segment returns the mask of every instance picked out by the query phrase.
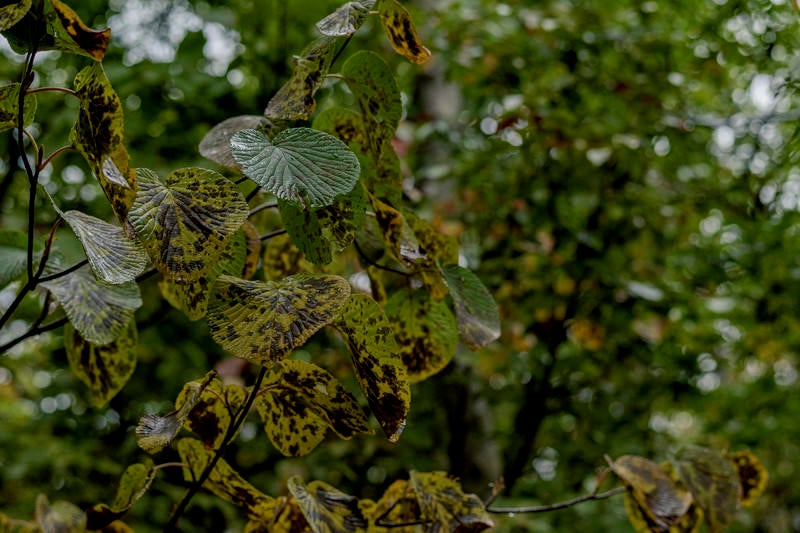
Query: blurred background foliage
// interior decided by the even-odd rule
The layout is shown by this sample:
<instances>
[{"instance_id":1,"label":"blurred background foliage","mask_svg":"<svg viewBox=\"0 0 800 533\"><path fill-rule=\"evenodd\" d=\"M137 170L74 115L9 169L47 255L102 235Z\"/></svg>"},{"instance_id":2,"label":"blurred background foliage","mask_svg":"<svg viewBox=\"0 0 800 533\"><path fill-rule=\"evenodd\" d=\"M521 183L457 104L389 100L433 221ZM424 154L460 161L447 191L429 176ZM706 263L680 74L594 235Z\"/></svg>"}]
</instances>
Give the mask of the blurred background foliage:
<instances>
[{"instance_id":1,"label":"blurred background foliage","mask_svg":"<svg viewBox=\"0 0 800 533\"><path fill-rule=\"evenodd\" d=\"M591 490L604 455L639 454L660 461L688 442L725 450L750 449L765 462L771 478L766 495L739 516L729 531L800 532L800 483L794 480L800 455L800 395L798 391L800 244L799 96L800 26L788 0L609 1L555 0L531 1L440 0L406 3L434 59L419 68L392 54L375 23L367 23L346 50L377 49L397 68L406 113L394 144L404 164L406 199L438 229L459 238L462 262L477 271L502 308L503 337L477 354L463 349L442 373L415 386L407 430L395 446L377 437L328 442L306 459L283 459L255 423L248 423L232 458L245 476L266 493L281 494L290 475L324 480L351 494L373 498L408 470L446 469L483 498L501 473L509 486L502 504L551 503ZM112 28L112 45L103 64L126 109L126 142L134 165L164 172L185 166L210 166L195 149L210 127L231 116L260 113L289 74L290 58L314 37L313 24L339 5L338 1L81 0L72 6L91 26ZM125 466L142 458L131 431L144 412L168 411L182 384L229 360L207 334L204 322L193 323L160 302L155 279L143 285L138 369L126 388L105 409L90 408L84 386L70 373L58 331L28 341L0 358L0 508L12 517L30 518L38 492L86 507L109 499ZM497 518L504 531L626 530L621 497L546 514ZM43 175L43 183L69 207L110 216L103 194L78 154L67 154ZM27 187L11 134L0 142L2 227L24 229ZM137 531L158 530L182 492L180 474L165 470L148 494L127 516ZM49 151L67 142L77 103L58 94L41 94L35 132ZM209 531L242 527L240 512L210 496L197 497L183 524ZM85 59L51 52L40 54L37 84L68 86ZM334 370L347 359L338 341L320 334L297 355ZM0 79L17 80L22 60L3 43ZM340 84L330 83L317 96L320 106L348 99ZM8 334L19 334L38 312L34 298ZM45 232L55 217L42 201L37 230ZM58 246L79 253L73 237L63 231ZM15 293L0 291L0 306L7 306Z\"/></svg>"}]
</instances>

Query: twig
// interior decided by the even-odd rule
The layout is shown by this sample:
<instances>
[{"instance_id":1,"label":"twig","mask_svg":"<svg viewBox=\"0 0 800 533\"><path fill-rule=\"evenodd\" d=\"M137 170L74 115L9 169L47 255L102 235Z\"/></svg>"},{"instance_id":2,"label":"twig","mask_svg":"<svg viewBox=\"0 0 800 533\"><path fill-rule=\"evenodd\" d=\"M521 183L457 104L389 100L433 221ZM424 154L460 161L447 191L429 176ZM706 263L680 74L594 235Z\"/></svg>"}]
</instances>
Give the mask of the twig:
<instances>
[{"instance_id":1,"label":"twig","mask_svg":"<svg viewBox=\"0 0 800 533\"><path fill-rule=\"evenodd\" d=\"M375 261L369 258L363 251L358 244L357 241L353 241L354 247L360 258L362 259L370 265L382 270L390 272L407 277L411 277L410 273L401 271L390 267L379 264Z\"/></svg>"},{"instance_id":2,"label":"twig","mask_svg":"<svg viewBox=\"0 0 800 533\"><path fill-rule=\"evenodd\" d=\"M67 145L61 147L57 149L46 158L39 166L39 170L46 168L52 161L56 157L61 154L69 150L75 149L73 145Z\"/></svg>"},{"instance_id":3,"label":"twig","mask_svg":"<svg viewBox=\"0 0 800 533\"><path fill-rule=\"evenodd\" d=\"M264 210L269 209L276 208L278 204L275 202L267 202L255 207L251 209L248 215L248 218L253 216L258 213Z\"/></svg>"},{"instance_id":4,"label":"twig","mask_svg":"<svg viewBox=\"0 0 800 533\"><path fill-rule=\"evenodd\" d=\"M60 278L65 276L81 268L90 262L88 259L85 259L80 261L74 265L64 270L57 273L39 278L38 282L45 282Z\"/></svg>"},{"instance_id":5,"label":"twig","mask_svg":"<svg viewBox=\"0 0 800 533\"><path fill-rule=\"evenodd\" d=\"M0 354L3 354L13 347L25 340L51 330L56 329L64 325L68 322L68 319L65 317L44 325L33 327L26 332L14 339L0 346Z\"/></svg>"},{"instance_id":6,"label":"twig","mask_svg":"<svg viewBox=\"0 0 800 533\"><path fill-rule=\"evenodd\" d=\"M74 96L78 97L77 92L67 88L61 87L39 87L41 88L29 89L26 90L26 95L34 94L38 93L47 92L60 92Z\"/></svg>"},{"instance_id":7,"label":"twig","mask_svg":"<svg viewBox=\"0 0 800 533\"><path fill-rule=\"evenodd\" d=\"M271 239L277 236L287 233L287 230L283 229L279 229L268 233L262 236L260 236L260 241L263 242Z\"/></svg>"},{"instance_id":8,"label":"twig","mask_svg":"<svg viewBox=\"0 0 800 533\"><path fill-rule=\"evenodd\" d=\"M504 507L486 508L486 512L498 514L514 513L518 514L527 513L539 513L552 511L561 509L576 505L588 501L606 499L625 492L625 487L618 487L601 493L593 492L589 494L554 504L537 506L517 507Z\"/></svg>"}]
</instances>

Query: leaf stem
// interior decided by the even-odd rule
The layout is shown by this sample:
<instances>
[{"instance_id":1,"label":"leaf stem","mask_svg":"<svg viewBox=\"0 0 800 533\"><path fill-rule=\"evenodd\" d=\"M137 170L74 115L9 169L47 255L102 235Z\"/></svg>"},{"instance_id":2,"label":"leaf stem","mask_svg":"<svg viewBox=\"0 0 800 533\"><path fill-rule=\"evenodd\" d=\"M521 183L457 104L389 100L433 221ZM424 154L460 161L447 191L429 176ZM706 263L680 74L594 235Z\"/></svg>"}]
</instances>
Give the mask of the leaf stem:
<instances>
[{"instance_id":1,"label":"leaf stem","mask_svg":"<svg viewBox=\"0 0 800 533\"><path fill-rule=\"evenodd\" d=\"M59 148L49 155L39 166L40 171L45 168L51 163L54 158L63 153L67 151L75 149L73 145L69 145L63 146Z\"/></svg>"},{"instance_id":2,"label":"leaf stem","mask_svg":"<svg viewBox=\"0 0 800 533\"><path fill-rule=\"evenodd\" d=\"M264 235L260 236L260 241L263 242L271 239L275 237L286 233L287 231L284 229L280 229L268 233Z\"/></svg>"},{"instance_id":3,"label":"leaf stem","mask_svg":"<svg viewBox=\"0 0 800 533\"><path fill-rule=\"evenodd\" d=\"M76 91L67 88L61 87L41 87L33 89L28 89L24 92L27 95L46 92L60 92L74 96L79 97Z\"/></svg>"},{"instance_id":4,"label":"leaf stem","mask_svg":"<svg viewBox=\"0 0 800 533\"><path fill-rule=\"evenodd\" d=\"M618 487L601 493L594 491L592 493L554 504L537 506L513 507L502 507L486 508L487 512L496 514L515 513L537 513L548 512L573 506L588 501L606 499L621 494L626 490L625 487Z\"/></svg>"},{"instance_id":5,"label":"leaf stem","mask_svg":"<svg viewBox=\"0 0 800 533\"><path fill-rule=\"evenodd\" d=\"M360 247L357 242L358 241L353 241L354 247L360 258L370 265L382 270L390 272L407 277L411 277L410 273L401 271L387 266L382 265L373 260L369 258L366 254Z\"/></svg>"}]
</instances>

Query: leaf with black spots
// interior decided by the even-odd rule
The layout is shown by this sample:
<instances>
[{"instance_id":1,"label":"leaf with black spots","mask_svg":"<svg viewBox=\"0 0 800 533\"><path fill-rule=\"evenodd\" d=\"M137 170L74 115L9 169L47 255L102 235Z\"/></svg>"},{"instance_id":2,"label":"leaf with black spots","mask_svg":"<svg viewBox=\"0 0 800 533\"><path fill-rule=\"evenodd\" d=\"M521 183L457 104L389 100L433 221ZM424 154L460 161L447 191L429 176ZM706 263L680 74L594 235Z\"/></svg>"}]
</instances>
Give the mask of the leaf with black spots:
<instances>
[{"instance_id":1,"label":"leaf with black spots","mask_svg":"<svg viewBox=\"0 0 800 533\"><path fill-rule=\"evenodd\" d=\"M19 93L20 83L15 83L0 87L0 132L4 132L19 127ZM34 120L37 108L37 100L35 94L29 94L24 96L23 122L23 126L30 125Z\"/></svg>"},{"instance_id":2,"label":"leaf with black spots","mask_svg":"<svg viewBox=\"0 0 800 533\"><path fill-rule=\"evenodd\" d=\"M332 204L335 196L350 192L358 180L360 173L360 165L357 157L342 141L326 133L308 128L290 128L281 132L271 141L259 130L242 130L233 136L231 142L232 154L247 176L280 199L305 204L307 200L311 207L320 207Z\"/></svg>"},{"instance_id":3,"label":"leaf with black spots","mask_svg":"<svg viewBox=\"0 0 800 533\"><path fill-rule=\"evenodd\" d=\"M695 502L703 511L711 533L721 532L728 523L730 523L738 510L742 494L742 488L739 482L739 476L733 463L724 457L719 452L706 448L692 445L684 447L676 454L675 461L681 479L694 498Z\"/></svg>"},{"instance_id":4,"label":"leaf with black spots","mask_svg":"<svg viewBox=\"0 0 800 533\"><path fill-rule=\"evenodd\" d=\"M368 14L370 9L374 6L376 0L364 0L359 2L355 1L345 3L332 13L316 23L317 30L324 35L331 36L349 36L356 32L360 27Z\"/></svg>"},{"instance_id":5,"label":"leaf with black spots","mask_svg":"<svg viewBox=\"0 0 800 533\"><path fill-rule=\"evenodd\" d=\"M264 113L267 118L289 120L304 120L309 118L316 106L314 96L324 80L330 68L337 42L335 37L323 36L306 47L299 56L293 56L292 63L292 75L287 81L270 100Z\"/></svg>"},{"instance_id":6,"label":"leaf with black spots","mask_svg":"<svg viewBox=\"0 0 800 533\"><path fill-rule=\"evenodd\" d=\"M444 264L453 264L458 262L458 243L456 239L450 236L444 235L434 230L430 223L419 217L412 212L407 211L402 214L425 252L425 256L415 263L413 272L422 279L434 300L438 301L446 297L449 291L444 279L440 266Z\"/></svg>"},{"instance_id":7,"label":"leaf with black spots","mask_svg":"<svg viewBox=\"0 0 800 533\"><path fill-rule=\"evenodd\" d=\"M379 10L382 23L386 34L394 51L405 57L410 61L417 64L424 63L431 57L431 53L422 43L416 31L414 24L408 11L396 0L381 0Z\"/></svg>"},{"instance_id":8,"label":"leaf with black spots","mask_svg":"<svg viewBox=\"0 0 800 533\"><path fill-rule=\"evenodd\" d=\"M120 480L115 499L112 505L98 504L86 511L87 523L87 529L92 530L103 529L122 516L133 507L133 506L147 491L155 478L155 470L150 460L145 463L136 463L127 467Z\"/></svg>"},{"instance_id":9,"label":"leaf with black spots","mask_svg":"<svg viewBox=\"0 0 800 533\"><path fill-rule=\"evenodd\" d=\"M261 364L279 361L287 356L320 329L334 320L350 294L350 286L346 280L338 276L301 274L275 282L247 281L225 275L218 278L208 311L208 322L211 335L221 346L236 356Z\"/></svg>"},{"instance_id":10,"label":"leaf with black spots","mask_svg":"<svg viewBox=\"0 0 800 533\"><path fill-rule=\"evenodd\" d=\"M414 526L400 527L395 524L413 523L420 520L420 508L412 486L408 480L396 480L386 489L380 499L371 506L368 501L362 500L362 507L371 527L375 529L379 527L392 527L391 531L396 531L400 533L414 533L419 530Z\"/></svg>"},{"instance_id":11,"label":"leaf with black spots","mask_svg":"<svg viewBox=\"0 0 800 533\"><path fill-rule=\"evenodd\" d=\"M489 516L481 499L473 494L465 494L457 481L446 473L441 471L425 473L410 471L410 484L414 491L419 505L421 518L430 522L425 525L425 532L477 532L493 527L494 523Z\"/></svg>"},{"instance_id":12,"label":"leaf with black spots","mask_svg":"<svg viewBox=\"0 0 800 533\"><path fill-rule=\"evenodd\" d=\"M169 280L179 283L193 283L209 272L225 251L228 241L239 229L247 217L249 209L242 195L230 181L220 174L210 170L195 168L184 168L171 172L163 183L153 171L138 168L139 191L130 212L130 219L156 268Z\"/></svg>"},{"instance_id":13,"label":"leaf with black spots","mask_svg":"<svg viewBox=\"0 0 800 533\"><path fill-rule=\"evenodd\" d=\"M348 145L355 145L361 147L365 150L368 148L363 116L357 112L346 108L338 107L330 107L319 113L315 118L313 122L313 128L330 134L338 138Z\"/></svg>"},{"instance_id":14,"label":"leaf with black spots","mask_svg":"<svg viewBox=\"0 0 800 533\"><path fill-rule=\"evenodd\" d=\"M241 277L246 280L251 279L257 270L261 259L262 247L260 236L256 227L248 220L243 224L242 229L245 239L245 247L246 251L244 264L241 271Z\"/></svg>"},{"instance_id":15,"label":"leaf with black spots","mask_svg":"<svg viewBox=\"0 0 800 533\"><path fill-rule=\"evenodd\" d=\"M32 0L20 0L17 2L0 7L0 32L7 30L16 24L27 14L30 9L32 4Z\"/></svg>"},{"instance_id":16,"label":"leaf with black spots","mask_svg":"<svg viewBox=\"0 0 800 533\"><path fill-rule=\"evenodd\" d=\"M279 281L287 277L302 273L308 271L307 264L303 254L292 241L291 237L287 234L283 234L270 239L264 249L262 260L264 276L267 281Z\"/></svg>"},{"instance_id":17,"label":"leaf with black spots","mask_svg":"<svg viewBox=\"0 0 800 533\"><path fill-rule=\"evenodd\" d=\"M410 407L410 390L406 369L400 356L395 338L394 329L381 308L367 295L355 294L347 301L342 310L341 316L334 325L343 334L352 354L352 359L359 385L367 399L373 413L390 441L397 442L404 428Z\"/></svg>"},{"instance_id":18,"label":"leaf with black spots","mask_svg":"<svg viewBox=\"0 0 800 533\"><path fill-rule=\"evenodd\" d=\"M267 133L268 138L274 136L279 128L263 116L245 115L229 118L213 127L203 138L199 145L199 152L202 156L226 168L240 170L239 166L231 153L230 141L233 135L245 129L254 129Z\"/></svg>"},{"instance_id":19,"label":"leaf with black spots","mask_svg":"<svg viewBox=\"0 0 800 533\"><path fill-rule=\"evenodd\" d=\"M75 12L67 5L59 0L49 0L57 17L53 22L56 36L57 49L85 55L99 62L103 59L110 40L110 29L94 30L85 25Z\"/></svg>"},{"instance_id":20,"label":"leaf with black spots","mask_svg":"<svg viewBox=\"0 0 800 533\"><path fill-rule=\"evenodd\" d=\"M766 487L768 479L768 473L763 463L754 455L750 452L745 450L728 455L727 457L733 464L737 472L742 492L740 504L745 507L751 506L758 497L762 494Z\"/></svg>"},{"instance_id":21,"label":"leaf with black spots","mask_svg":"<svg viewBox=\"0 0 800 533\"><path fill-rule=\"evenodd\" d=\"M246 394L243 388L235 384L224 386L221 379L215 376L204 387L201 380L187 383L178 396L175 403L176 411L180 411L184 405L193 405L184 421L184 427L193 432L202 440L207 449L217 449L222 445L232 420L231 413L237 413L245 403ZM195 397L199 389L199 397Z\"/></svg>"},{"instance_id":22,"label":"leaf with black spots","mask_svg":"<svg viewBox=\"0 0 800 533\"><path fill-rule=\"evenodd\" d=\"M370 195L370 201L377 221L383 234L384 241L397 261L409 268L413 267L416 263L425 258L426 254L404 217L400 212L387 204Z\"/></svg>"},{"instance_id":23,"label":"leaf with black spots","mask_svg":"<svg viewBox=\"0 0 800 533\"><path fill-rule=\"evenodd\" d=\"M291 496L283 496L272 499L268 502L259 504L251 515L251 519L245 526L244 533L303 533L309 530L308 524L295 498Z\"/></svg>"},{"instance_id":24,"label":"leaf with black spots","mask_svg":"<svg viewBox=\"0 0 800 533\"><path fill-rule=\"evenodd\" d=\"M123 144L124 117L121 102L106 76L100 63L96 63L79 71L75 78L75 90L80 101L80 106L77 120L69 135L73 145L87 161L98 180L117 217L124 225L129 210L136 196L137 185L135 170L130 167L128 154Z\"/></svg>"},{"instance_id":25,"label":"leaf with black spots","mask_svg":"<svg viewBox=\"0 0 800 533\"><path fill-rule=\"evenodd\" d=\"M500 337L501 328L498 308L490 293L473 272L457 265L445 265L442 270L455 307L456 317L459 331L463 342L470 350L478 350Z\"/></svg>"},{"instance_id":26,"label":"leaf with black spots","mask_svg":"<svg viewBox=\"0 0 800 533\"><path fill-rule=\"evenodd\" d=\"M295 498L312 531L316 533L366 532L367 522L359 506L357 498L343 493L337 489L321 481L313 481L306 486L298 476L294 476L287 481L289 491Z\"/></svg>"},{"instance_id":27,"label":"leaf with black spots","mask_svg":"<svg viewBox=\"0 0 800 533\"><path fill-rule=\"evenodd\" d=\"M138 285L133 281L117 284L111 284L97 278L87 265L67 275L41 284L45 288L50 291L63 308L70 322L85 340L93 344L102 345L111 343L124 333L133 319L134 313L142 304Z\"/></svg>"}]
</instances>

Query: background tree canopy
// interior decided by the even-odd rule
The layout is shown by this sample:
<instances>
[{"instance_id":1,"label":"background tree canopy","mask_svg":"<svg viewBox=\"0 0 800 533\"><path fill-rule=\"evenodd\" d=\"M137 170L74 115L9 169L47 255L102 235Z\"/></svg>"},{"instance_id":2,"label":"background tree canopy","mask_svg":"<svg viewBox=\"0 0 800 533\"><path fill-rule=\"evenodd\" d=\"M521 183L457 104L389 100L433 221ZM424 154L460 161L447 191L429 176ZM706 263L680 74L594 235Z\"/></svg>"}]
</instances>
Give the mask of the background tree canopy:
<instances>
[{"instance_id":1,"label":"background tree canopy","mask_svg":"<svg viewBox=\"0 0 800 533\"><path fill-rule=\"evenodd\" d=\"M354 286L366 287L396 324L401 347L420 326L408 310L423 308L435 326L420 336L437 353L456 353L414 373L415 350L399 348L412 381L409 417L397 442L336 427L320 446L306 457L287 458L280 452L293 444L265 432L257 416L247 420L224 459L255 487L272 496L301 493L294 476L325 482L350 495L378 500L392 483L414 472L448 471L466 490L486 499L500 475L506 485L497 506L548 504L592 491L609 455L618 478L630 485L628 455L681 462L693 445L730 453L748 449L765 464L770 483L752 507L738 511L726 531L800 531L797 472L800 453L800 305L800 176L798 15L788 0L635 2L437 0L405 3L432 58L418 65L394 53L378 17L366 17L331 72L370 84L360 65L385 59L402 95L402 108L381 111L398 125L391 141L402 171L402 191L347 196L329 212L310 209L327 199L310 188L298 194L305 211L277 193L277 206L254 216L260 228L279 230L299 212L334 220L356 204L387 218L402 201L404 221L424 248L453 259L440 280L429 279L423 267L410 285L444 293L456 315L476 285L456 264L479 278L500 307L501 338L474 352L465 334L454 348L455 319L443 303L401 289L408 279L374 267L374 243L362 236L343 246L316 246L308 223L285 229L302 251L259 262L260 279L279 284L287 265L341 261ZM225 317L213 307L246 291L229 278L208 303L209 318L194 321L174 303L187 297L155 275L142 282L135 370L109 403L97 401L71 367L63 339L77 334L67 326L27 339L0 356L0 511L13 518L32 519L38 494L86 508L112 500L125 467L144 459L134 429L145 413L169 413L180 393L213 404L198 381L213 367L226 383L251 384L259 370L221 340ZM152 184L183 167L220 168L197 151L211 129L229 117L261 115L294 72L318 57L307 46L321 37L314 25L340 6L341 1L84 0L71 6L90 27L112 29L102 66L124 109L124 139L131 166L153 172ZM81 153L69 150L42 171L38 181L65 213L75 209L109 221L115 213ZM539 514L492 515L501 531L626 530L628 520L621 496ZM338 377L347 391L359 391L347 351L365 324L313 336L265 380L277 383L310 361ZM28 230L28 183L15 130L2 133L0 165L3 230ZM181 468L166 469L123 519L137 531L160 531L186 486ZM83 100L56 93L38 93L35 118L27 128L48 153L67 143ZM242 530L247 519L234 505L201 491L181 519L185 530ZM357 108L362 94L334 77L319 83L314 114L293 124L322 130L342 107ZM91 59L58 50L37 54L35 87L69 87ZM22 286L11 273L19 246L6 231L0 244L0 310L8 309ZM43 290L26 298L0 332L0 345L24 334L42 313ZM66 268L84 258L74 215L57 229L58 263ZM20 82L26 59L3 40L2 85ZM33 229L43 243L57 215L45 193L38 195ZM292 139L266 133L243 141L290 151ZM213 195L249 196L254 186L226 181ZM197 451L167 449L158 462L179 461ZM370 304L351 298L343 316L355 316ZM236 150L230 156L249 173L247 149ZM288 292L309 281L289 277ZM263 192L248 207L276 199ZM234 252L220 248L221 260L233 262ZM434 483L420 474L408 483ZM401 255L390 267L405 271ZM151 209L134 202L132 214Z\"/></svg>"}]
</instances>

